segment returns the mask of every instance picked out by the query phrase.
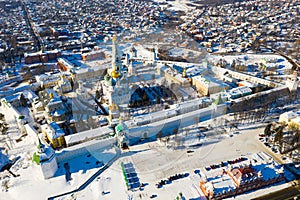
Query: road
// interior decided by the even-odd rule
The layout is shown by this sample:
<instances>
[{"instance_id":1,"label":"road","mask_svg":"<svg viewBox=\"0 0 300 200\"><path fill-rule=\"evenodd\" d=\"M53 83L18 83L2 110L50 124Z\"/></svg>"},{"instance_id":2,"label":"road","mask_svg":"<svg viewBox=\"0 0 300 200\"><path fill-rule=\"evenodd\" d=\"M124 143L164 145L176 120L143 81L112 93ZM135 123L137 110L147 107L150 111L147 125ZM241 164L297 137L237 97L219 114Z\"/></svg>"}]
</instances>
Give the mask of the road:
<instances>
[{"instance_id":1,"label":"road","mask_svg":"<svg viewBox=\"0 0 300 200\"><path fill-rule=\"evenodd\" d=\"M43 47L43 43L42 39L39 34L37 29L34 24L34 22L33 22L29 12L24 1L22 0L21 1L23 10L24 10L26 15L24 16L26 21L27 21L31 29L34 34L35 38L36 39L39 50L41 50L45 47Z\"/></svg>"}]
</instances>

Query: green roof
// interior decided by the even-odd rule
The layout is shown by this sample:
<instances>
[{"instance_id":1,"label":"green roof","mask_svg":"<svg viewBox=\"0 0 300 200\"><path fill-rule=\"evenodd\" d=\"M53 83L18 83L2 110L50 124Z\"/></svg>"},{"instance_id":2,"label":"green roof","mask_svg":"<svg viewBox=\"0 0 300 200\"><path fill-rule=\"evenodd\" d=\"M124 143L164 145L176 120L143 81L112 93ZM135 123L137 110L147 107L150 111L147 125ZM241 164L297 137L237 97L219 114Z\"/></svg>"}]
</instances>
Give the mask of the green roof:
<instances>
[{"instance_id":1,"label":"green roof","mask_svg":"<svg viewBox=\"0 0 300 200\"><path fill-rule=\"evenodd\" d=\"M214 103L217 105L223 104L224 103L222 99L220 94L219 93L218 98L215 99Z\"/></svg>"},{"instance_id":2,"label":"green roof","mask_svg":"<svg viewBox=\"0 0 300 200\"><path fill-rule=\"evenodd\" d=\"M37 165L40 165L40 156L36 154L36 152L33 154L32 161L36 162Z\"/></svg>"},{"instance_id":3,"label":"green roof","mask_svg":"<svg viewBox=\"0 0 300 200\"><path fill-rule=\"evenodd\" d=\"M122 124L118 124L115 128L116 132L118 133L123 131L123 127Z\"/></svg>"}]
</instances>

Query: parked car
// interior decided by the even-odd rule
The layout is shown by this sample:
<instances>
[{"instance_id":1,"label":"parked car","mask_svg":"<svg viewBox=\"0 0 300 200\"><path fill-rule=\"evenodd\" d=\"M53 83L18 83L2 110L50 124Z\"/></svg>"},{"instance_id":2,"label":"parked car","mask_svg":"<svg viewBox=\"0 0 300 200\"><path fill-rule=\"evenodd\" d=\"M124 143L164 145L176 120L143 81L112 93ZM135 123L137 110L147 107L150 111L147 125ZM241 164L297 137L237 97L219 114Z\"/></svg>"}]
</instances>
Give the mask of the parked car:
<instances>
[{"instance_id":1,"label":"parked car","mask_svg":"<svg viewBox=\"0 0 300 200\"><path fill-rule=\"evenodd\" d=\"M268 142L264 142L265 146L270 147L271 147L269 143Z\"/></svg>"}]
</instances>

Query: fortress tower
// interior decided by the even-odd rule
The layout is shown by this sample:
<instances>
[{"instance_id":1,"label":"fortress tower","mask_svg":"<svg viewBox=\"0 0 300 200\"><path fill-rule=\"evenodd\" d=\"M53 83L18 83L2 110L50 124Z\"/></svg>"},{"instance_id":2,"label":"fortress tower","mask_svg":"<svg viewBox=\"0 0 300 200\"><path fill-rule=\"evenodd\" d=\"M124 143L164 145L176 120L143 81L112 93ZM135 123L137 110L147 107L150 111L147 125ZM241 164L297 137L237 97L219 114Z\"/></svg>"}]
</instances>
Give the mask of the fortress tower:
<instances>
[{"instance_id":1,"label":"fortress tower","mask_svg":"<svg viewBox=\"0 0 300 200\"><path fill-rule=\"evenodd\" d=\"M49 146L47 146L41 143L40 139L38 137L39 144L38 142L37 150L33 155L33 161L37 164L41 166L41 171L45 179L47 179L53 177L58 169L58 166L55 155L55 151Z\"/></svg>"},{"instance_id":2,"label":"fortress tower","mask_svg":"<svg viewBox=\"0 0 300 200\"><path fill-rule=\"evenodd\" d=\"M286 81L286 86L288 87L291 92L293 92L297 90L299 82L298 74L299 73L295 70L292 77L288 77Z\"/></svg>"}]
</instances>

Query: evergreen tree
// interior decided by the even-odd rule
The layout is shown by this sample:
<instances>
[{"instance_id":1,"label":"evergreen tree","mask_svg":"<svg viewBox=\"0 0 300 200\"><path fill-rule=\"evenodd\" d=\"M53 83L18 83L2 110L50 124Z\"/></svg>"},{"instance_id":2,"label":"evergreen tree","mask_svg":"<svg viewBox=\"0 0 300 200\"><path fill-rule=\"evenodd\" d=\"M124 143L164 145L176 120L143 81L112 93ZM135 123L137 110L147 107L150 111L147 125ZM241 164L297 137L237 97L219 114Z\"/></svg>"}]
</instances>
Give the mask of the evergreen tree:
<instances>
[{"instance_id":1,"label":"evergreen tree","mask_svg":"<svg viewBox=\"0 0 300 200\"><path fill-rule=\"evenodd\" d=\"M95 95L96 99L99 99L101 97L100 92L99 90L96 90Z\"/></svg>"},{"instance_id":2,"label":"evergreen tree","mask_svg":"<svg viewBox=\"0 0 300 200\"><path fill-rule=\"evenodd\" d=\"M280 126L278 129L278 130L275 135L274 139L274 143L277 142L279 142L279 144L282 144L283 134L283 132L284 126Z\"/></svg>"},{"instance_id":3,"label":"evergreen tree","mask_svg":"<svg viewBox=\"0 0 300 200\"><path fill-rule=\"evenodd\" d=\"M272 124L270 122L266 127L264 131L264 135L269 137L270 136L272 132L271 133L271 128Z\"/></svg>"}]
</instances>

